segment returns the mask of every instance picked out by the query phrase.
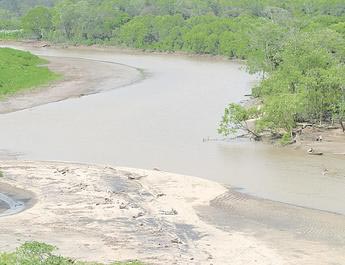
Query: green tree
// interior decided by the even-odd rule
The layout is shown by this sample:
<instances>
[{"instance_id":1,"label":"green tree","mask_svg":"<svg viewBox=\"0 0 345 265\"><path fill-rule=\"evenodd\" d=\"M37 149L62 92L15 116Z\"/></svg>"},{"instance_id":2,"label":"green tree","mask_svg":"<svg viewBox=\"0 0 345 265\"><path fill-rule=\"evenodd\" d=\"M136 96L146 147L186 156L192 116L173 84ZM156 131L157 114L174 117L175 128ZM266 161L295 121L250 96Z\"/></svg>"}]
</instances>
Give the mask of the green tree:
<instances>
[{"instance_id":1,"label":"green tree","mask_svg":"<svg viewBox=\"0 0 345 265\"><path fill-rule=\"evenodd\" d=\"M231 103L225 110L221 121L218 129L218 133L223 135L228 136L232 134L236 134L240 131L244 131L251 134L258 140L259 136L254 129L251 128L248 123L252 119L256 119L260 116L260 112L257 108L253 107L248 109L238 104Z\"/></svg>"},{"instance_id":2,"label":"green tree","mask_svg":"<svg viewBox=\"0 0 345 265\"><path fill-rule=\"evenodd\" d=\"M22 19L22 26L25 31L26 32L32 34L39 39L45 38L47 35L47 33L53 29L52 16L51 10L45 7L38 7L31 9Z\"/></svg>"},{"instance_id":3,"label":"green tree","mask_svg":"<svg viewBox=\"0 0 345 265\"><path fill-rule=\"evenodd\" d=\"M300 99L298 95L290 94L282 94L268 97L264 100L264 106L262 112L263 114L261 118L258 122L258 130L261 130L267 128L275 132L281 132L292 135L293 128L295 127L297 115L300 107Z\"/></svg>"},{"instance_id":4,"label":"green tree","mask_svg":"<svg viewBox=\"0 0 345 265\"><path fill-rule=\"evenodd\" d=\"M283 48L283 44L287 34L286 29L272 22L268 22L257 28L255 30L252 34L251 38L249 42L248 64L248 68L251 73L261 72L263 79L267 76L265 75L274 71L278 67L281 62L280 53Z\"/></svg>"}]
</instances>

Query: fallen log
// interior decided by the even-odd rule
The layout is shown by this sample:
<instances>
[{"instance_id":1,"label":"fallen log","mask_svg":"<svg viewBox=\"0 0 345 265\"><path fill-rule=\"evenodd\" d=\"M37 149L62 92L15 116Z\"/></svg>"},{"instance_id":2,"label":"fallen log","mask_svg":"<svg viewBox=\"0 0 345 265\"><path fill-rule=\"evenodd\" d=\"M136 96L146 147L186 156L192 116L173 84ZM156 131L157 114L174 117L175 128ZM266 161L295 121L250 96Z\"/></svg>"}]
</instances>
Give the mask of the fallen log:
<instances>
[{"instance_id":1,"label":"fallen log","mask_svg":"<svg viewBox=\"0 0 345 265\"><path fill-rule=\"evenodd\" d=\"M302 129L304 129L308 127L312 127L315 125L311 123L297 123L296 125L300 127L302 127Z\"/></svg>"}]
</instances>

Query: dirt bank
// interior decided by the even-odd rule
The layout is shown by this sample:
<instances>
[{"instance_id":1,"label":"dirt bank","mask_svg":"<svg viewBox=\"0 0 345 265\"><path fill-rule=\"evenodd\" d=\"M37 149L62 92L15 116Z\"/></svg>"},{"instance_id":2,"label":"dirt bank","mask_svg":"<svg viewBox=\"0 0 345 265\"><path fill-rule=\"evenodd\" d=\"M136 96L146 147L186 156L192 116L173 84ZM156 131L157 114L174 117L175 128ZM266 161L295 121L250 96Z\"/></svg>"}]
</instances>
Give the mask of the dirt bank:
<instances>
[{"instance_id":1,"label":"dirt bank","mask_svg":"<svg viewBox=\"0 0 345 265\"><path fill-rule=\"evenodd\" d=\"M296 143L290 146L292 148L299 149L305 152L311 149L315 152L321 153L325 155L330 155L337 156L345 158L345 134L339 125L338 127L332 127L328 128L326 125L325 127L309 126L302 129L301 134L296 136Z\"/></svg>"},{"instance_id":2,"label":"dirt bank","mask_svg":"<svg viewBox=\"0 0 345 265\"><path fill-rule=\"evenodd\" d=\"M284 146L285 147L301 151L307 154L308 150L312 150L316 153L324 155L333 155L340 156L345 158L345 133L342 129L341 124L324 124L321 126L317 124L304 123L300 123L294 130L296 134L292 143ZM262 102L256 98L251 97L241 102L245 107L249 108L254 106L258 107L262 105ZM281 145L281 141L269 133L263 135L263 142L271 144ZM252 119L247 121L248 127L251 130L255 130L256 119Z\"/></svg>"}]
</instances>

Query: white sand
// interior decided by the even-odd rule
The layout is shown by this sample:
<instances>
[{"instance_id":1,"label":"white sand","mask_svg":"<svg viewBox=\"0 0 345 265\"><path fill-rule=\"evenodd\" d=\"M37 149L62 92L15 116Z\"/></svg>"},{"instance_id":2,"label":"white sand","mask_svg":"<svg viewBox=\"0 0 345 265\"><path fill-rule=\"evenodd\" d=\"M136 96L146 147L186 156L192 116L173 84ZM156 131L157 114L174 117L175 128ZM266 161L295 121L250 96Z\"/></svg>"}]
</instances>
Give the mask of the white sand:
<instances>
[{"instance_id":1,"label":"white sand","mask_svg":"<svg viewBox=\"0 0 345 265\"><path fill-rule=\"evenodd\" d=\"M23 242L30 240L37 240L57 245L61 254L88 261L108 262L118 260L138 259L153 264L249 264L275 265L284 264L283 259L263 243L247 235L235 232L231 233L225 232L205 223L199 219L194 207L208 205L210 200L226 191L221 185L205 180L162 172L86 165L49 162L30 162L6 161L0 163L0 169L5 175L1 182L31 191L36 194L37 203L31 208L17 215L0 218L0 251L12 250ZM169 215L172 209L177 211L177 215ZM132 218L142 212L142 217ZM139 180L130 180L129 178L139 178Z\"/></svg>"}]
</instances>

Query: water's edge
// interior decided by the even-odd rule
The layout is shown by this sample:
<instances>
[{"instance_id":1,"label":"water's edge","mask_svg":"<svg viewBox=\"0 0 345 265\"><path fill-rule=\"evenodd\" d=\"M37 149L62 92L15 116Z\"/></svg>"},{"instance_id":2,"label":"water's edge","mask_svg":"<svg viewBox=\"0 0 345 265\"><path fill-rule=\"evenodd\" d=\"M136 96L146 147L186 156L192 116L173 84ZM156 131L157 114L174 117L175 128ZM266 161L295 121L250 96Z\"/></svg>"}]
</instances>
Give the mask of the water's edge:
<instances>
[{"instance_id":1,"label":"water's edge","mask_svg":"<svg viewBox=\"0 0 345 265\"><path fill-rule=\"evenodd\" d=\"M339 158L325 157L308 157L299 151L243 142L225 142L203 143L202 138L215 135L217 123L227 103L241 101L245 93L251 86L251 76L239 70L240 66L229 62L216 62L204 60L176 58L172 56L164 56L117 54L87 50L57 50L49 49L33 49L34 53L43 56L69 57L95 61L93 70L97 71L97 62L116 62L145 70L151 76L124 89L118 89L79 99L68 100L16 113L0 116L0 121L4 128L0 133L0 143L5 149L24 154L23 158L29 160L52 160L71 161L98 164L107 164L146 169L158 168L165 171L204 178L235 187L242 188L241 192L259 197L289 204L345 214L345 207L342 202L345 179L341 176L345 166ZM116 81L116 75L105 83L110 87ZM19 124L26 133L22 134L18 128ZM325 176L321 174L326 168L329 173ZM102 88L103 84L97 84Z\"/></svg>"},{"instance_id":2,"label":"water's edge","mask_svg":"<svg viewBox=\"0 0 345 265\"><path fill-rule=\"evenodd\" d=\"M17 214L31 207L35 204L36 200L34 194L26 190L21 189L8 185L9 184L0 183L0 202L5 206L4 210L0 212L0 217L4 217Z\"/></svg>"}]
</instances>

